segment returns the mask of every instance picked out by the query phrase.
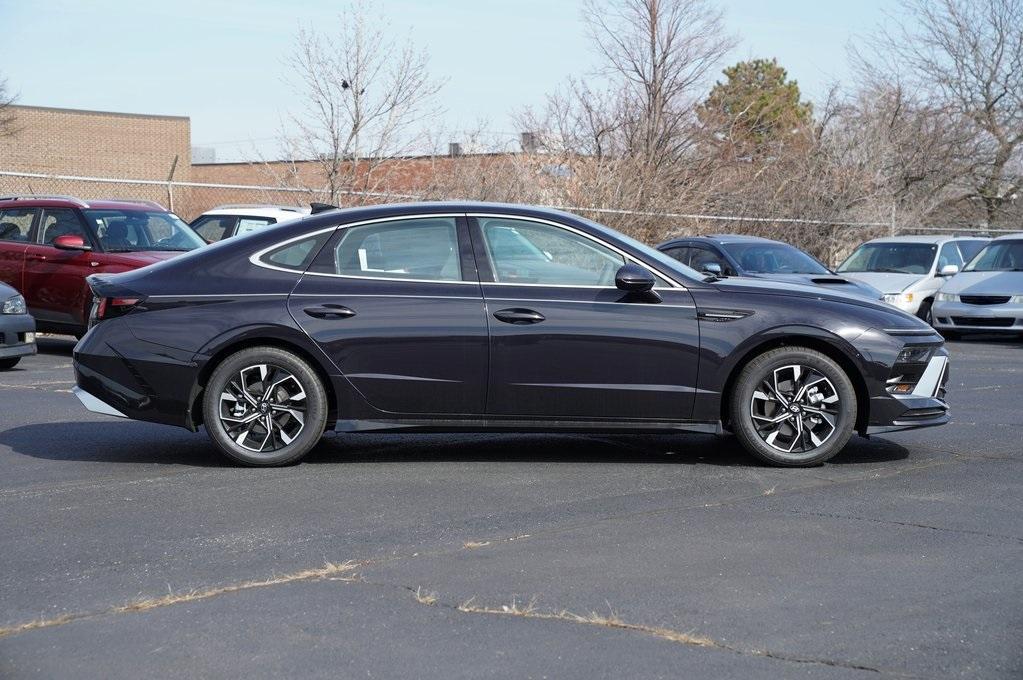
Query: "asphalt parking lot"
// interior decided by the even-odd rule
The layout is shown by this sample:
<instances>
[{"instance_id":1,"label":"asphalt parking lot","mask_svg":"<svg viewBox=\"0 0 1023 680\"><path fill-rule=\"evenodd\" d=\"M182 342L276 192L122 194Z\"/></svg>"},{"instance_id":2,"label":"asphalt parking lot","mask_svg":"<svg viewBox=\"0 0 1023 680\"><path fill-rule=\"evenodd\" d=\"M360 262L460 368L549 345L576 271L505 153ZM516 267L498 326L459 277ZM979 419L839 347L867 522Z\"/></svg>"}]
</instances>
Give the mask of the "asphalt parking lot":
<instances>
[{"instance_id":1,"label":"asphalt parking lot","mask_svg":"<svg viewBox=\"0 0 1023 680\"><path fill-rule=\"evenodd\" d=\"M222 463L202 434L86 413L72 395L71 340L42 338L39 355L0 375L0 678L252 677L627 678L730 677L1020 677L1023 672L1023 424L1023 344L982 339L951 343L953 424L942 428L858 439L829 464L815 469L778 470L757 465L730 439L707 436L329 435L304 464L280 469L243 469Z\"/></svg>"}]
</instances>

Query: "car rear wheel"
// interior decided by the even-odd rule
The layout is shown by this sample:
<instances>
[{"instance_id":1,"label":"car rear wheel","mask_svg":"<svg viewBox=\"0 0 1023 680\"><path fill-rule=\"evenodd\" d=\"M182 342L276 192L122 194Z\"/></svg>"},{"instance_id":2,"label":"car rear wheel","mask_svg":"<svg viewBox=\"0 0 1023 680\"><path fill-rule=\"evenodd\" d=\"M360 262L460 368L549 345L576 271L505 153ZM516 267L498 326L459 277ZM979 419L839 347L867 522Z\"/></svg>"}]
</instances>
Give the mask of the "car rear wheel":
<instances>
[{"instance_id":1,"label":"car rear wheel","mask_svg":"<svg viewBox=\"0 0 1023 680\"><path fill-rule=\"evenodd\" d=\"M766 352L749 362L738 376L731 396L730 411L733 430L745 448L753 455L771 464L783 466L807 466L819 464L831 458L843 448L851 436L857 415L857 404L855 390L849 378L841 367L829 357L818 351L803 347L785 347Z\"/></svg>"},{"instance_id":2,"label":"car rear wheel","mask_svg":"<svg viewBox=\"0 0 1023 680\"><path fill-rule=\"evenodd\" d=\"M11 358L0 359L0 370L8 370L14 368L20 361L21 357L17 357Z\"/></svg>"},{"instance_id":3,"label":"car rear wheel","mask_svg":"<svg viewBox=\"0 0 1023 680\"><path fill-rule=\"evenodd\" d=\"M208 382L203 399L203 412L206 429L213 442L224 455L239 463L256 466L284 465L299 460L316 444L325 428L328 408L326 392L320 379L306 361L292 353L276 347L256 347L243 350L229 356L215 369Z\"/></svg>"}]
</instances>

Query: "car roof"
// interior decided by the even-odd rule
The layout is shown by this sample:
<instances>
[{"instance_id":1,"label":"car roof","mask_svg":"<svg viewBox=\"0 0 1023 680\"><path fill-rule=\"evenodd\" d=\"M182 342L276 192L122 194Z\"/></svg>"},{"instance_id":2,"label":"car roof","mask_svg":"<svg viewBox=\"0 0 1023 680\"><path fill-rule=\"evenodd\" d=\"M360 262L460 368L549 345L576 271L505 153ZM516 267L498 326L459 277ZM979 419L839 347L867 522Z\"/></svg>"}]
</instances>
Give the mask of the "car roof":
<instances>
[{"instance_id":1,"label":"car roof","mask_svg":"<svg viewBox=\"0 0 1023 680\"><path fill-rule=\"evenodd\" d=\"M998 241L1005 240L1023 240L1023 232L1016 232L1018 233L1009 234L998 237L994 240Z\"/></svg>"},{"instance_id":2,"label":"car roof","mask_svg":"<svg viewBox=\"0 0 1023 680\"><path fill-rule=\"evenodd\" d=\"M937 235L903 235L897 236L884 237L870 240L865 243L913 243L942 244L949 241L976 240L985 241L992 240L988 237L978 236L959 236Z\"/></svg>"},{"instance_id":3,"label":"car roof","mask_svg":"<svg viewBox=\"0 0 1023 680\"><path fill-rule=\"evenodd\" d=\"M126 210L135 210L168 212L166 208L157 202L143 199L136 200L128 199L95 199L85 200L72 196L50 195L28 195L5 196L0 197L0 207L51 208L57 207L87 209Z\"/></svg>"},{"instance_id":4,"label":"car roof","mask_svg":"<svg viewBox=\"0 0 1023 680\"><path fill-rule=\"evenodd\" d=\"M236 204L234 205L223 205L204 212L202 215L228 215L270 217L280 220L301 218L310 215L310 209L293 206L282 206L259 204Z\"/></svg>"},{"instance_id":5,"label":"car roof","mask_svg":"<svg viewBox=\"0 0 1023 680\"><path fill-rule=\"evenodd\" d=\"M675 237L659 245L658 247L667 246L685 241L692 242L721 244L738 243L763 243L784 244L784 242L757 236L737 234L717 234L713 235L693 236L681 236Z\"/></svg>"}]
</instances>

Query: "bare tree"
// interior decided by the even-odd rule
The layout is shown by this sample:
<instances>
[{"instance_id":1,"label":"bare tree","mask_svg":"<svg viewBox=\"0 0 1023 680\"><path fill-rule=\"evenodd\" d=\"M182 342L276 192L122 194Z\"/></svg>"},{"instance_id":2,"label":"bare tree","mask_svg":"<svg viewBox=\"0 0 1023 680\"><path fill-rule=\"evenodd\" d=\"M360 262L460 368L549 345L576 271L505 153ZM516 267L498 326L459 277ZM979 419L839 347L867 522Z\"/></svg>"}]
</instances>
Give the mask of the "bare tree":
<instances>
[{"instance_id":1,"label":"bare tree","mask_svg":"<svg viewBox=\"0 0 1023 680\"><path fill-rule=\"evenodd\" d=\"M286 156L293 161L286 166L287 183L307 186L318 180L325 183L324 192L332 203L347 191L370 192L379 188L396 165L383 161L410 153L417 146L417 127L437 113L431 104L442 84L429 75L427 54L413 45L410 39L397 41L382 18L367 2L355 1L340 18L337 32L329 34L315 29L301 29L297 35L296 46L288 61L301 109L288 115L289 134L281 134ZM315 160L316 173L304 172L298 160Z\"/></svg>"},{"instance_id":2,"label":"bare tree","mask_svg":"<svg viewBox=\"0 0 1023 680\"><path fill-rule=\"evenodd\" d=\"M13 136L18 131L15 122L15 115L11 108L16 100L16 96L8 92L7 79L0 77L0 137Z\"/></svg>"},{"instance_id":3,"label":"bare tree","mask_svg":"<svg viewBox=\"0 0 1023 680\"><path fill-rule=\"evenodd\" d=\"M900 83L913 90L913 96L934 109L944 109L958 117L957 125L965 125L973 136L976 155L968 182L961 188L959 200L980 203L983 223L994 224L1009 206L1020 188L1020 151L1023 140L1023 0L902 0L904 20L894 20L895 28L883 30L872 42L872 56L859 58L859 65L866 78L875 82Z\"/></svg>"}]
</instances>

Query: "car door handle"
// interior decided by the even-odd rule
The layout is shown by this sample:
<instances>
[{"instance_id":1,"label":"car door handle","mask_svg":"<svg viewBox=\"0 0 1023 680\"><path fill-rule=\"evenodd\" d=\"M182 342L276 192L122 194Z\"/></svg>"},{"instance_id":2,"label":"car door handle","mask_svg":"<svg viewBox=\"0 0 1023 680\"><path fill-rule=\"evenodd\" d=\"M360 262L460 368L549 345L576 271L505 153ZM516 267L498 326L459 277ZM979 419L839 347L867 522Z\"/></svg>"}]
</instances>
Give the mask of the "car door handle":
<instances>
[{"instance_id":1,"label":"car door handle","mask_svg":"<svg viewBox=\"0 0 1023 680\"><path fill-rule=\"evenodd\" d=\"M510 308L501 310L494 312L493 316L502 322L519 325L526 324L534 324L544 321L545 317L541 314L533 310L521 308Z\"/></svg>"},{"instance_id":2,"label":"car door handle","mask_svg":"<svg viewBox=\"0 0 1023 680\"><path fill-rule=\"evenodd\" d=\"M27 260L38 261L46 261L47 259L46 255L31 254L27 254L26 257Z\"/></svg>"},{"instance_id":3,"label":"car door handle","mask_svg":"<svg viewBox=\"0 0 1023 680\"><path fill-rule=\"evenodd\" d=\"M311 317L325 319L343 319L355 316L356 312L348 307L341 305L327 304L322 306L305 308L304 312Z\"/></svg>"}]
</instances>

